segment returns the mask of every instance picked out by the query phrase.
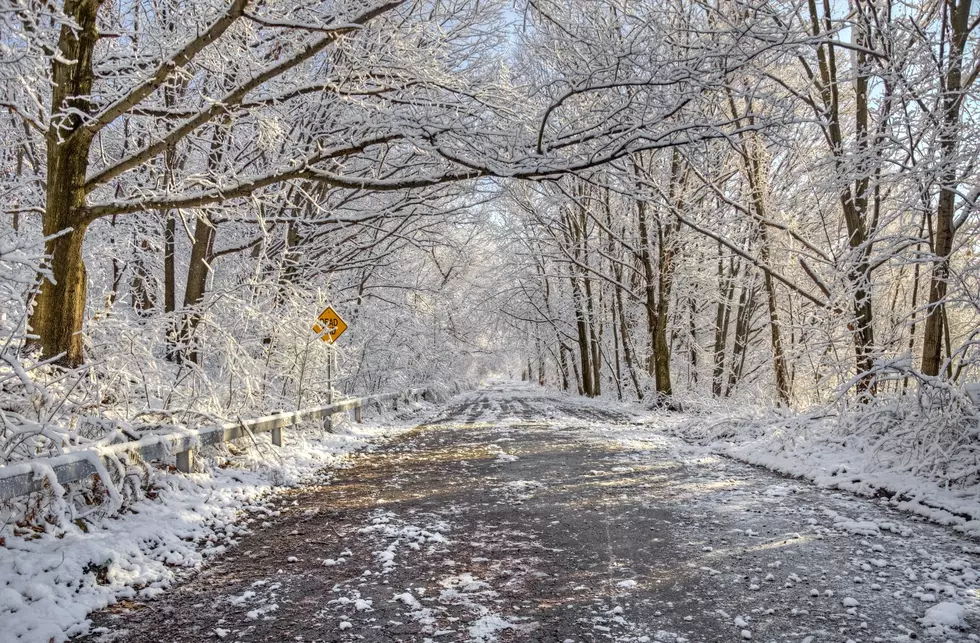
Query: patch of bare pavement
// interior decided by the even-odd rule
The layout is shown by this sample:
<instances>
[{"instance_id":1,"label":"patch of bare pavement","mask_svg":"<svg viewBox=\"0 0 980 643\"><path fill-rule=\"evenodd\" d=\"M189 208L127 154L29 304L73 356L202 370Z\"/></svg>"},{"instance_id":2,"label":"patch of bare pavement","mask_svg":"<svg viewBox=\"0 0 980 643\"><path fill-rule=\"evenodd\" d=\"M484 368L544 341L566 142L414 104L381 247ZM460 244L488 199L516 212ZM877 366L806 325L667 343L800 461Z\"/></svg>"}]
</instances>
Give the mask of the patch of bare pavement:
<instances>
[{"instance_id":1,"label":"patch of bare pavement","mask_svg":"<svg viewBox=\"0 0 980 643\"><path fill-rule=\"evenodd\" d=\"M796 641L800 643L978 639L974 632L937 623L953 603L967 604L967 620L975 627L980 550L975 542L875 502L828 491L697 452L638 423L626 412L528 388L499 388L469 394L424 426L370 453L358 454L329 484L299 488L282 496L281 515L243 538L239 546L156 601L125 604L93 616L98 631L85 641L170 642L222 641L387 642L503 641L574 642Z\"/></svg>"}]
</instances>

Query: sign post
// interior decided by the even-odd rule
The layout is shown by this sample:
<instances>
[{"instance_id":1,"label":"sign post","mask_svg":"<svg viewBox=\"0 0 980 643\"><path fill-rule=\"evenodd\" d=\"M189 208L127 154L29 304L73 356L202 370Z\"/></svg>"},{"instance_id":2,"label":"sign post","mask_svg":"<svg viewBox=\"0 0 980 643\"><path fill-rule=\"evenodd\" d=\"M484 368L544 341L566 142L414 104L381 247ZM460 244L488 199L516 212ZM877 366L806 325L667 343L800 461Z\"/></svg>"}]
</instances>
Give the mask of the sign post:
<instances>
[{"instance_id":1,"label":"sign post","mask_svg":"<svg viewBox=\"0 0 980 643\"><path fill-rule=\"evenodd\" d=\"M347 330L348 325L331 306L327 306L320 314L312 327L315 334L332 348L333 343ZM332 383L334 351L328 350L327 372L328 388L328 405L333 403L333 387Z\"/></svg>"}]
</instances>

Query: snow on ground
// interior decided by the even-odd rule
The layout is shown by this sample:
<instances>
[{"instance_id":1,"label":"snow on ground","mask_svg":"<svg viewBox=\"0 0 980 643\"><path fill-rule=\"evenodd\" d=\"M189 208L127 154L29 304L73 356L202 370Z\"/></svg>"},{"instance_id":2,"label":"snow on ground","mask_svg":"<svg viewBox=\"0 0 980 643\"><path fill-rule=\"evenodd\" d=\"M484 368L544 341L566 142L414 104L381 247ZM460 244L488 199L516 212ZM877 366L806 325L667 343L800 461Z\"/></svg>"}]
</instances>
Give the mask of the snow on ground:
<instances>
[{"instance_id":1,"label":"snow on ground","mask_svg":"<svg viewBox=\"0 0 980 643\"><path fill-rule=\"evenodd\" d=\"M635 426L680 438L689 444L703 447L704 453L719 454L796 478L805 479L823 488L838 489L868 497L887 497L892 506L980 539L980 480L975 445L980 433L980 412L968 437L956 441L956 445L946 448L930 431L942 430L941 414L922 420L921 432L917 432L914 413L899 414L895 409L867 410L867 423L859 415L842 417L828 412L792 416L760 407L736 407L695 414L647 408L640 404L619 402L608 398L591 399L522 387L521 394L554 399L567 398L569 406L592 408L599 414L620 414L623 426ZM560 407L548 417L573 424L582 424L573 415L566 416ZM873 419L890 413L902 420L885 421ZM596 426L609 424L597 417ZM958 426L949 428L951 434L963 428ZM506 398L505 387L496 394Z\"/></svg>"},{"instance_id":2,"label":"snow on ground","mask_svg":"<svg viewBox=\"0 0 980 643\"><path fill-rule=\"evenodd\" d=\"M906 425L886 426L865 425L853 418L843 420L830 415L785 417L761 412L757 415L725 413L702 417L677 414L648 419L653 426L718 453L783 474L805 479L825 488L839 489L870 497L886 496L893 506L955 529L980 539L980 489L975 451L976 436L959 440L955 446L943 446L939 437L931 434L935 426L918 432ZM980 429L980 417L973 432Z\"/></svg>"},{"instance_id":3,"label":"snow on ground","mask_svg":"<svg viewBox=\"0 0 980 643\"><path fill-rule=\"evenodd\" d=\"M0 632L4 641L56 643L88 630L87 614L123 599L151 598L165 591L184 571L195 568L235 544L240 534L262 527L278 513L272 509L271 498L277 487L296 485L324 469L344 466L346 454L414 427L401 421L398 425L348 424L332 435L314 427L286 432L284 448L272 447L268 434L254 436L257 444L225 447L208 454L199 454L198 465L203 472L188 475L154 470L149 496L113 517L92 518L90 523L60 525L37 531L6 524L0 533ZM275 607L270 603L256 608L254 618L261 618Z\"/></svg>"},{"instance_id":4,"label":"snow on ground","mask_svg":"<svg viewBox=\"0 0 980 643\"><path fill-rule=\"evenodd\" d=\"M752 615L736 616L733 622L742 638L752 638L752 619L787 612L800 616L829 613L842 625L864 627L863 622L895 610L915 613L929 640L980 640L969 628L980 619L980 546L922 519L935 517L908 515L908 502L885 498L865 499L825 484L811 485L797 479L773 484L772 478L727 456L733 452L715 445L695 446L671 436L665 427L681 419L652 417L641 426L594 425L589 431L599 443L616 442L623 450L623 460L630 464L593 472L598 476L659 467L665 457L693 475L674 493L681 492L686 511L697 521L674 523L670 528L676 539L689 538L685 546L705 561L698 567L703 591L724 596L740 587L759 594L759 609ZM745 552L778 552L784 554L764 565L744 564ZM733 451L746 462L766 462L766 452L755 452L744 446ZM733 516L738 516L738 528L722 531L718 528ZM914 632L898 633L893 641L907 643L915 638ZM843 555L845 564L827 564L828 560ZM807 471L806 462L799 462L793 471ZM671 485L665 476L663 493Z\"/></svg>"},{"instance_id":5,"label":"snow on ground","mask_svg":"<svg viewBox=\"0 0 980 643\"><path fill-rule=\"evenodd\" d=\"M521 574L513 569L495 575L489 558L480 558L479 562L491 565L484 578L470 571L454 571L461 563L451 558L461 553L457 548L462 542L452 539L452 533L459 529L443 515L455 512L455 508L447 507L435 513L413 512L405 516L383 509L375 510L366 525L356 530L361 542L368 541L373 549L374 566L352 574L350 579L334 584L333 591L341 597L329 601L328 607L315 615L317 621L340 623L339 628L362 632L375 627L374 608L394 608L398 618L389 620L389 624L399 625L407 619L418 624L424 641L465 640L469 643L493 643L503 631L524 632L533 628L527 619L501 613L503 602L494 583L513 583ZM398 586L398 571L406 571L414 576L410 586ZM389 597L365 601L362 592ZM462 534L468 537L479 534Z\"/></svg>"}]
</instances>

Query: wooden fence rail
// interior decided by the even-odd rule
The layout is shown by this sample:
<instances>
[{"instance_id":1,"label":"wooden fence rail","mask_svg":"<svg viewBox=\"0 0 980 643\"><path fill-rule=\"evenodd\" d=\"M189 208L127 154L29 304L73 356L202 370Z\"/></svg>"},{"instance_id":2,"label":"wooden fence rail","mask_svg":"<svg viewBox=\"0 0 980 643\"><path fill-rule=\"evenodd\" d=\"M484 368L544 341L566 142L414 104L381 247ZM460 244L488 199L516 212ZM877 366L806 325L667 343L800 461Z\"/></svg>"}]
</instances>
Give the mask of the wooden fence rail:
<instances>
[{"instance_id":1,"label":"wooden fence rail","mask_svg":"<svg viewBox=\"0 0 980 643\"><path fill-rule=\"evenodd\" d=\"M271 432L273 445L282 446L284 429L305 422L322 419L326 431L332 430L332 415L353 410L357 422L361 422L362 408L391 401L396 407L399 402L429 395L429 389L411 389L406 391L375 395L347 400L320 407L272 415L203 429L180 431L167 434L150 436L134 441L95 448L88 447L49 458L41 458L0 467L0 502L42 490L46 485L55 486L85 479L96 474L108 480L108 469L116 467L121 458L137 458L144 462L158 461L176 455L176 467L183 472L189 472L193 469L194 452L204 447L245 437L250 433Z\"/></svg>"}]
</instances>

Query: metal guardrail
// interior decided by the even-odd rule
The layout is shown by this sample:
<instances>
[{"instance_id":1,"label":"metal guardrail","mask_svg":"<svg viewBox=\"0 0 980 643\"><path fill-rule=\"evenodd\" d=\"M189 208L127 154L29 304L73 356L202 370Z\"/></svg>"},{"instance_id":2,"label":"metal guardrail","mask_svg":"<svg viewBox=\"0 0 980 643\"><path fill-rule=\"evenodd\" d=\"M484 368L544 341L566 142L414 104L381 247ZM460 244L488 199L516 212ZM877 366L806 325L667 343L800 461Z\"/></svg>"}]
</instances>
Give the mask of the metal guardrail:
<instances>
[{"instance_id":1,"label":"metal guardrail","mask_svg":"<svg viewBox=\"0 0 980 643\"><path fill-rule=\"evenodd\" d=\"M144 462L158 461L175 455L177 469L186 473L192 470L195 451L207 446L247 437L251 433L271 432L273 445L282 446L284 428L313 420L323 419L325 431L332 430L332 415L354 410L356 422L361 422L361 412L364 407L390 401L396 403L427 395L430 389L411 389L406 391L369 396L347 400L321 407L271 415L255 419L203 429L182 431L161 435L149 436L139 440L96 448L89 447L50 458L42 458L0 467L0 502L42 490L56 480L58 485L85 479L96 474L107 478L109 468L114 468L121 456L136 456Z\"/></svg>"}]
</instances>

